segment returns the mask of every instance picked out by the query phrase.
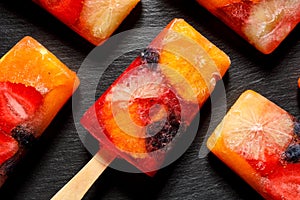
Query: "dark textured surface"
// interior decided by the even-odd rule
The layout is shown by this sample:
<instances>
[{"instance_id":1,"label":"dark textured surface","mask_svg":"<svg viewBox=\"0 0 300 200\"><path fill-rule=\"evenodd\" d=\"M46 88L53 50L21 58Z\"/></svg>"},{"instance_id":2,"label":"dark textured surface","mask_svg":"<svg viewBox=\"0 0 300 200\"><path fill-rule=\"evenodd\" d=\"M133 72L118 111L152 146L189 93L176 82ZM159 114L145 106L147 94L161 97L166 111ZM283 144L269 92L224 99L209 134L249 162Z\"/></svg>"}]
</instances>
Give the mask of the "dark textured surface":
<instances>
[{"instance_id":1,"label":"dark textured surface","mask_svg":"<svg viewBox=\"0 0 300 200\"><path fill-rule=\"evenodd\" d=\"M163 27L175 17L183 18L231 57L232 63L231 67L224 79L227 96L227 106L230 107L244 90L253 89L276 103L295 116L299 116L299 103L300 97L297 87L297 79L300 74L300 27L298 26L272 55L262 55L199 5L193 0L143 0L121 26L117 32L140 27ZM170 166L159 171L153 179L141 174L127 174L108 168L83 199L240 199L257 199L261 197L215 157L211 154L203 159L198 159L198 152L210 121L210 104L206 103L201 112L200 128L194 142L185 154L178 160ZM91 157L80 141L73 123L71 101L69 101L61 111L37 143L18 166L15 171L0 190L0 199L49 199L82 167L86 164ZM25 35L29 35L35 38L45 46L67 65L75 71L79 68L83 60L94 47L46 12L28 0L0 0L0 56L4 55L11 47ZM116 78L114 73L110 71L112 79ZM221 119L212 119L217 122Z\"/></svg>"}]
</instances>

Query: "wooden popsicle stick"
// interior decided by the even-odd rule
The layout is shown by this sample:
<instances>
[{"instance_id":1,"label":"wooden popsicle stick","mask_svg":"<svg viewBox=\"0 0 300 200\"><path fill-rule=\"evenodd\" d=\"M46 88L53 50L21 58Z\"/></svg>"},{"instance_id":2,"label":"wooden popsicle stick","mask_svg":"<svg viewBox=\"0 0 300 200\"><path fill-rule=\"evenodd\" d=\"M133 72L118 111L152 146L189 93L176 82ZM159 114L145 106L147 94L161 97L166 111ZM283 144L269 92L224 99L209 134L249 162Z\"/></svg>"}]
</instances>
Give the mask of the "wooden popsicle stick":
<instances>
[{"instance_id":1,"label":"wooden popsicle stick","mask_svg":"<svg viewBox=\"0 0 300 200\"><path fill-rule=\"evenodd\" d=\"M53 200L79 200L83 198L83 197L89 189L98 178L111 162L115 159L116 155L112 155L105 149L101 149L79 172L62 188L50 199Z\"/></svg>"}]
</instances>

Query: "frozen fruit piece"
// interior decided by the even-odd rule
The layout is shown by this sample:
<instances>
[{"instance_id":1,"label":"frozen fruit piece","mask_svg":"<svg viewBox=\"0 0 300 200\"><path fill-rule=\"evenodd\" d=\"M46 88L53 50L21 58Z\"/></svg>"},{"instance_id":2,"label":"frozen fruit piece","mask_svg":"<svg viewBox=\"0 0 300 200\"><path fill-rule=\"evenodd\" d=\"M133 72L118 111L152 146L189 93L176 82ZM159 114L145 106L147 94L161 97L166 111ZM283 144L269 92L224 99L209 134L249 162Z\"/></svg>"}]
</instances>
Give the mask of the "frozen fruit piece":
<instances>
[{"instance_id":1,"label":"frozen fruit piece","mask_svg":"<svg viewBox=\"0 0 300 200\"><path fill-rule=\"evenodd\" d=\"M83 37L95 45L99 45L109 37L118 27L136 5L140 1L138 0L72 0L32 0L52 14L75 31Z\"/></svg>"},{"instance_id":2,"label":"frozen fruit piece","mask_svg":"<svg viewBox=\"0 0 300 200\"><path fill-rule=\"evenodd\" d=\"M228 112L222 121L212 134L207 143L208 148L263 196L268 199L298 199L296 194L292 194L291 191L300 187L300 183L298 178L300 149L299 142L299 137L295 131L297 126L294 117L267 99L258 94L253 91L245 91ZM292 171L295 177L291 177ZM292 186L287 190L288 185Z\"/></svg>"},{"instance_id":3,"label":"frozen fruit piece","mask_svg":"<svg viewBox=\"0 0 300 200\"><path fill-rule=\"evenodd\" d=\"M4 131L9 133L16 125L25 120L29 120L39 108L42 105L43 97L35 88L30 86L26 87L25 85L20 83L16 84L9 82L0 82L0 130Z\"/></svg>"},{"instance_id":4,"label":"frozen fruit piece","mask_svg":"<svg viewBox=\"0 0 300 200\"><path fill-rule=\"evenodd\" d=\"M294 132L297 136L300 136L300 122L299 121L295 121Z\"/></svg>"},{"instance_id":5,"label":"frozen fruit piece","mask_svg":"<svg viewBox=\"0 0 300 200\"><path fill-rule=\"evenodd\" d=\"M102 148L108 149L114 155L121 157L134 165L142 171L151 175L159 168L168 152L172 150L180 136L191 122L202 104L209 96L218 80L224 75L230 64L228 56L205 38L182 19L175 19L155 38L148 48L142 51L141 53L109 88L84 115L81 120L82 125L100 142Z\"/></svg>"},{"instance_id":6,"label":"frozen fruit piece","mask_svg":"<svg viewBox=\"0 0 300 200\"><path fill-rule=\"evenodd\" d=\"M281 167L275 170L273 174L268 177L268 180L265 181L265 186L266 184L265 190L268 195L268 198L271 199L277 200L278 199L285 199L289 200L298 199L300 198L300 193L298 192L300 185L300 177L299 175L300 163L294 163L296 164L291 164L284 167Z\"/></svg>"},{"instance_id":7,"label":"frozen fruit piece","mask_svg":"<svg viewBox=\"0 0 300 200\"><path fill-rule=\"evenodd\" d=\"M159 99L163 102L161 102L162 105L166 105L168 107L166 108L167 116L162 120L156 121L147 126L146 131L146 137L147 135L146 142L145 140L147 152L151 152L156 151L162 149L166 146L172 142L172 141L180 131L179 131L181 124L182 119L181 112L181 106L176 96L173 92L169 90Z\"/></svg>"},{"instance_id":8,"label":"frozen fruit piece","mask_svg":"<svg viewBox=\"0 0 300 200\"><path fill-rule=\"evenodd\" d=\"M277 47L287 36L300 21L300 2L296 0L226 0L222 1L210 0L209 1L203 0L198 0L199 3L205 7L212 13L218 17L255 47L263 53L268 54L274 51Z\"/></svg>"},{"instance_id":9,"label":"frozen fruit piece","mask_svg":"<svg viewBox=\"0 0 300 200\"><path fill-rule=\"evenodd\" d=\"M19 148L18 145L17 141L12 137L8 135L1 131L0 132L0 166L4 163L9 159L15 155Z\"/></svg>"},{"instance_id":10,"label":"frozen fruit piece","mask_svg":"<svg viewBox=\"0 0 300 200\"><path fill-rule=\"evenodd\" d=\"M284 157L286 161L295 163L300 161L300 144L293 144L295 145L291 145L286 149L284 153Z\"/></svg>"},{"instance_id":11,"label":"frozen fruit piece","mask_svg":"<svg viewBox=\"0 0 300 200\"><path fill-rule=\"evenodd\" d=\"M141 54L142 63L145 64L149 64L156 63L156 65L159 61L159 56L160 58L159 51L157 50L152 48L148 48L144 50Z\"/></svg>"},{"instance_id":12,"label":"frozen fruit piece","mask_svg":"<svg viewBox=\"0 0 300 200\"><path fill-rule=\"evenodd\" d=\"M16 139L20 145L22 145L24 147L30 147L36 139L34 135L36 135L30 129L22 126L16 126L11 132L12 137Z\"/></svg>"},{"instance_id":13,"label":"frozen fruit piece","mask_svg":"<svg viewBox=\"0 0 300 200\"><path fill-rule=\"evenodd\" d=\"M25 37L20 41L7 53L0 59L0 132L5 135L8 141L14 141L6 144L16 145L18 148L18 153L6 153L5 146L1 147L0 154L7 155L7 159L0 168L0 183L4 183L8 173L13 169L19 158L21 158L25 151L42 133L47 127L60 109L70 97L78 86L79 80L75 73L68 68L44 47L31 37Z\"/></svg>"}]
</instances>

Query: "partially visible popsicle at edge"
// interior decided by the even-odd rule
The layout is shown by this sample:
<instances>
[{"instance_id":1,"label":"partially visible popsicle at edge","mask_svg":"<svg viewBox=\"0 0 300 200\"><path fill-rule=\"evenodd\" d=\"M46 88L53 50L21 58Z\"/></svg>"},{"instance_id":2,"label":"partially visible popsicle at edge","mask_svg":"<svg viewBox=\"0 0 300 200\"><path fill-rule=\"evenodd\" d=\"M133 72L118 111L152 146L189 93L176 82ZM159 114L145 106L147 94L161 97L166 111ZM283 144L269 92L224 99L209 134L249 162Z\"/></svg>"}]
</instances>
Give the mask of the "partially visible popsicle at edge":
<instances>
[{"instance_id":1,"label":"partially visible popsicle at edge","mask_svg":"<svg viewBox=\"0 0 300 200\"><path fill-rule=\"evenodd\" d=\"M294 28L300 21L300 0L220 0L197 0L200 4L225 23L260 51L265 54L272 53Z\"/></svg>"},{"instance_id":2,"label":"partially visible popsicle at edge","mask_svg":"<svg viewBox=\"0 0 300 200\"><path fill-rule=\"evenodd\" d=\"M32 38L27 36L20 41L6 54L0 59L0 186L4 183L7 177L14 167L17 162L32 144L44 131L58 112L75 91L79 84L79 80L75 73L68 68L44 47Z\"/></svg>"},{"instance_id":3,"label":"partially visible popsicle at edge","mask_svg":"<svg viewBox=\"0 0 300 200\"><path fill-rule=\"evenodd\" d=\"M300 199L300 195L299 191L300 185L300 122L293 116L263 96L251 90L246 90L238 99L228 112L207 141L208 148L221 160L267 200L293 200Z\"/></svg>"},{"instance_id":4,"label":"partially visible popsicle at edge","mask_svg":"<svg viewBox=\"0 0 300 200\"><path fill-rule=\"evenodd\" d=\"M56 1L50 0L32 0L57 18L76 32L84 38L90 42L95 45L99 45L103 43L107 38L109 38L122 22L137 4L141 0L60 0Z\"/></svg>"}]
</instances>

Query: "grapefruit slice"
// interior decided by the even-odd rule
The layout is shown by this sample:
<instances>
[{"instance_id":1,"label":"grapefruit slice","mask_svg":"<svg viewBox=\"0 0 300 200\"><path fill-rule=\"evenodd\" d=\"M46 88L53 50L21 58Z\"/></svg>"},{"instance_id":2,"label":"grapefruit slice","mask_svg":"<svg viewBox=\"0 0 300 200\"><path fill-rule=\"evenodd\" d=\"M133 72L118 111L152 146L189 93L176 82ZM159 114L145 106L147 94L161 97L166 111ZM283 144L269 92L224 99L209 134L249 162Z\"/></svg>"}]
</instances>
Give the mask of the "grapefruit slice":
<instances>
[{"instance_id":1,"label":"grapefruit slice","mask_svg":"<svg viewBox=\"0 0 300 200\"><path fill-rule=\"evenodd\" d=\"M285 177L284 173L287 166L294 165L295 169L299 169L299 164L288 162L284 155L287 155L291 160L295 161L294 150L289 150L296 136L294 131L295 123L294 117L264 97L253 91L249 90L244 92L232 107L208 140L207 144L208 148L232 169L244 179L265 198L269 198L271 194L265 191L272 185L273 179L277 181ZM294 183L293 179L286 178L285 181L290 180L289 184L297 184L300 189L298 182ZM235 156L234 160L230 157ZM282 170L282 173L277 172ZM281 196L284 197L284 192Z\"/></svg>"}]
</instances>

